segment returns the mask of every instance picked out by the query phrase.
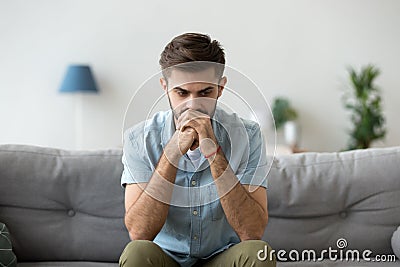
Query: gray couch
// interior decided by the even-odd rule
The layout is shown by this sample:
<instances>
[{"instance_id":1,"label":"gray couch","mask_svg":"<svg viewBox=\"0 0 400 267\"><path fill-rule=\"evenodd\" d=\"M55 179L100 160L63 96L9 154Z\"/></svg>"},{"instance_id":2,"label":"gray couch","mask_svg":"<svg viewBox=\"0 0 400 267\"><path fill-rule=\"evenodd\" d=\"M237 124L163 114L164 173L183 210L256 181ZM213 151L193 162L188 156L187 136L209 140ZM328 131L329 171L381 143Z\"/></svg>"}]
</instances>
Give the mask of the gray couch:
<instances>
[{"instance_id":1,"label":"gray couch","mask_svg":"<svg viewBox=\"0 0 400 267\"><path fill-rule=\"evenodd\" d=\"M13 247L20 266L117 266L118 257L130 239L123 223L124 209L124 192L120 185L120 176L122 171L121 150L116 149L92 151L72 151L24 145L0 145L0 221L7 225L11 234ZM325 252L323 261L288 261L296 258L295 249L300 253L309 250L315 251L317 258L330 247L339 251L337 241L348 242L342 252L347 249L363 251L369 249L374 254L393 254L390 242L392 234L400 224L400 147L381 149L372 149L338 153L306 153L276 157L270 173L268 194L270 219L264 237L276 251L281 250L279 266L399 266L399 261L385 264L375 262L331 261Z\"/></svg>"}]
</instances>

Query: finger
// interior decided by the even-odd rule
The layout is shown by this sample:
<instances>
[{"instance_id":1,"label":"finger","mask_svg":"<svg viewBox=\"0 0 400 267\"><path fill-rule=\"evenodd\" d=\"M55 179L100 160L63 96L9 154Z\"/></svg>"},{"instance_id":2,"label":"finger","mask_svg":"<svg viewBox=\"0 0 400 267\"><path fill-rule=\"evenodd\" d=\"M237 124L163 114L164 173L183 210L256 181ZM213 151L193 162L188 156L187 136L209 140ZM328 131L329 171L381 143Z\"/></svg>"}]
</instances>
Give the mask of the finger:
<instances>
[{"instance_id":1,"label":"finger","mask_svg":"<svg viewBox=\"0 0 400 267\"><path fill-rule=\"evenodd\" d=\"M189 109L187 110L180 114L180 115L177 120L177 124L176 127L177 129L181 129L182 126L184 121L188 120L189 118L190 120L189 113L190 110Z\"/></svg>"},{"instance_id":2,"label":"finger","mask_svg":"<svg viewBox=\"0 0 400 267\"><path fill-rule=\"evenodd\" d=\"M187 127L182 131L180 132L186 132L184 133L191 134L193 137L193 139L198 139L198 134L194 128L192 127Z\"/></svg>"},{"instance_id":3,"label":"finger","mask_svg":"<svg viewBox=\"0 0 400 267\"><path fill-rule=\"evenodd\" d=\"M199 148L199 137L196 131L194 131L193 134L193 136L192 136L194 140L193 144L192 142L191 150L193 150L197 148L198 146Z\"/></svg>"},{"instance_id":4,"label":"finger","mask_svg":"<svg viewBox=\"0 0 400 267\"><path fill-rule=\"evenodd\" d=\"M189 109L190 110L186 110L178 119L176 127L178 129L183 130L187 127L189 122L193 121L197 121L201 120L206 119L210 120L210 117L206 114L202 113L198 111ZM200 124L199 122L196 124Z\"/></svg>"},{"instance_id":5,"label":"finger","mask_svg":"<svg viewBox=\"0 0 400 267\"><path fill-rule=\"evenodd\" d=\"M189 109L182 113L181 117L184 118L190 119L197 118L205 118L209 117L208 114L203 113L197 110L191 109Z\"/></svg>"},{"instance_id":6,"label":"finger","mask_svg":"<svg viewBox=\"0 0 400 267\"><path fill-rule=\"evenodd\" d=\"M209 115L200 111L196 110L192 110L191 115L195 117L208 118L209 118Z\"/></svg>"},{"instance_id":7,"label":"finger","mask_svg":"<svg viewBox=\"0 0 400 267\"><path fill-rule=\"evenodd\" d=\"M192 127L188 127L184 130L180 132L185 133L193 136L193 140L197 135L197 132Z\"/></svg>"},{"instance_id":8,"label":"finger","mask_svg":"<svg viewBox=\"0 0 400 267\"><path fill-rule=\"evenodd\" d=\"M189 144L188 150L189 148L192 150L197 149L195 148L199 147L199 140L197 132L193 129L193 128L189 127L185 129L185 131L181 132L187 137L183 137L188 141L183 141Z\"/></svg>"},{"instance_id":9,"label":"finger","mask_svg":"<svg viewBox=\"0 0 400 267\"><path fill-rule=\"evenodd\" d=\"M186 129L181 132L183 133L187 133L185 134L191 135L193 140L198 140L199 138L198 134L195 129L191 127L187 127Z\"/></svg>"},{"instance_id":10,"label":"finger","mask_svg":"<svg viewBox=\"0 0 400 267\"><path fill-rule=\"evenodd\" d=\"M179 129L180 130L183 118L181 117L183 116L179 116L176 122L176 129Z\"/></svg>"},{"instance_id":11,"label":"finger","mask_svg":"<svg viewBox=\"0 0 400 267\"><path fill-rule=\"evenodd\" d=\"M192 128L190 129L193 129L193 139L198 141L199 139L199 138L198 134L196 130Z\"/></svg>"},{"instance_id":12,"label":"finger","mask_svg":"<svg viewBox=\"0 0 400 267\"><path fill-rule=\"evenodd\" d=\"M197 128L198 129L200 125L201 124L194 119L190 119L192 120L188 120L184 122L183 122L180 129L182 130L180 131L184 131L184 130L189 127L194 129L197 133L198 132Z\"/></svg>"},{"instance_id":13,"label":"finger","mask_svg":"<svg viewBox=\"0 0 400 267\"><path fill-rule=\"evenodd\" d=\"M194 142L193 142L192 146L189 148L192 150L194 150L199 147L199 143L200 142L196 141Z\"/></svg>"}]
</instances>

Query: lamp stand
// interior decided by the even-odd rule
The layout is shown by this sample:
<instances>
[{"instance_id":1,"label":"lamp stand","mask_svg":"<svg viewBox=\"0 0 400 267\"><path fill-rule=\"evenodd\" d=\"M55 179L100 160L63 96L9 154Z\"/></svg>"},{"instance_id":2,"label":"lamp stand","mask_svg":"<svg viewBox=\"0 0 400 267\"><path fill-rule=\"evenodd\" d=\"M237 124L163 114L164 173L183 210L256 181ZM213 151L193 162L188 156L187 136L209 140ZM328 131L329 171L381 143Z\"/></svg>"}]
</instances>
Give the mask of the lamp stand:
<instances>
[{"instance_id":1,"label":"lamp stand","mask_svg":"<svg viewBox=\"0 0 400 267\"><path fill-rule=\"evenodd\" d=\"M75 146L76 150L81 150L82 148L83 121L82 114L83 114L82 109L82 103L83 101L82 96L83 98L82 93L78 92L76 96L77 98L77 100L75 102Z\"/></svg>"}]
</instances>

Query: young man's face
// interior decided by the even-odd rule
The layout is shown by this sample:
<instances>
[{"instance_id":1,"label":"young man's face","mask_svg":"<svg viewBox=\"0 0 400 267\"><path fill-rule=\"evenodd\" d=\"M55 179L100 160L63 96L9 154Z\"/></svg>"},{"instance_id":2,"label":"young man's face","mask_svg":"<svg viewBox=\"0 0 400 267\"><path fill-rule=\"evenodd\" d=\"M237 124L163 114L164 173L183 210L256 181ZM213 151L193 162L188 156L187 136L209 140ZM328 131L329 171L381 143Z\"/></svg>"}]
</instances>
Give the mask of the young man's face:
<instances>
[{"instance_id":1,"label":"young man's face","mask_svg":"<svg viewBox=\"0 0 400 267\"><path fill-rule=\"evenodd\" d=\"M205 70L196 72L189 72L176 69L172 70L167 82L164 78L160 79L161 84L168 95L170 106L174 113L175 119L178 119L182 113L189 109L196 110L212 117L215 111L217 100L221 95L226 83L226 77L216 77L214 68L211 67Z\"/></svg>"}]
</instances>

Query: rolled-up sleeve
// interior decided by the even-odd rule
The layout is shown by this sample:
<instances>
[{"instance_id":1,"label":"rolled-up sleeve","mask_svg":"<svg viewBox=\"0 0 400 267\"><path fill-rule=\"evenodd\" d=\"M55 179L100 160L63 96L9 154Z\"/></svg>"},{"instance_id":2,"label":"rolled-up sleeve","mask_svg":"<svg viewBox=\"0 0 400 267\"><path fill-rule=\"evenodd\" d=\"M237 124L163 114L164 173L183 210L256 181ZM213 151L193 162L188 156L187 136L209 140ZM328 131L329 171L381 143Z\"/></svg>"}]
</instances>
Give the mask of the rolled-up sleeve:
<instances>
[{"instance_id":1,"label":"rolled-up sleeve","mask_svg":"<svg viewBox=\"0 0 400 267\"><path fill-rule=\"evenodd\" d=\"M239 177L241 184L247 184L257 186L262 186L267 188L267 180L268 168L266 151L266 147L259 125L255 124L251 129L248 136L249 140L249 154L244 155L245 158L242 158L242 161L238 169Z\"/></svg>"},{"instance_id":2,"label":"rolled-up sleeve","mask_svg":"<svg viewBox=\"0 0 400 267\"><path fill-rule=\"evenodd\" d=\"M136 139L134 135L130 135L125 139L124 143L122 159L123 166L123 170L121 178L121 186L124 187L128 184L141 183L148 182L153 174L153 168L148 158L147 152L145 150L143 146L139 146L137 138Z\"/></svg>"}]
</instances>

